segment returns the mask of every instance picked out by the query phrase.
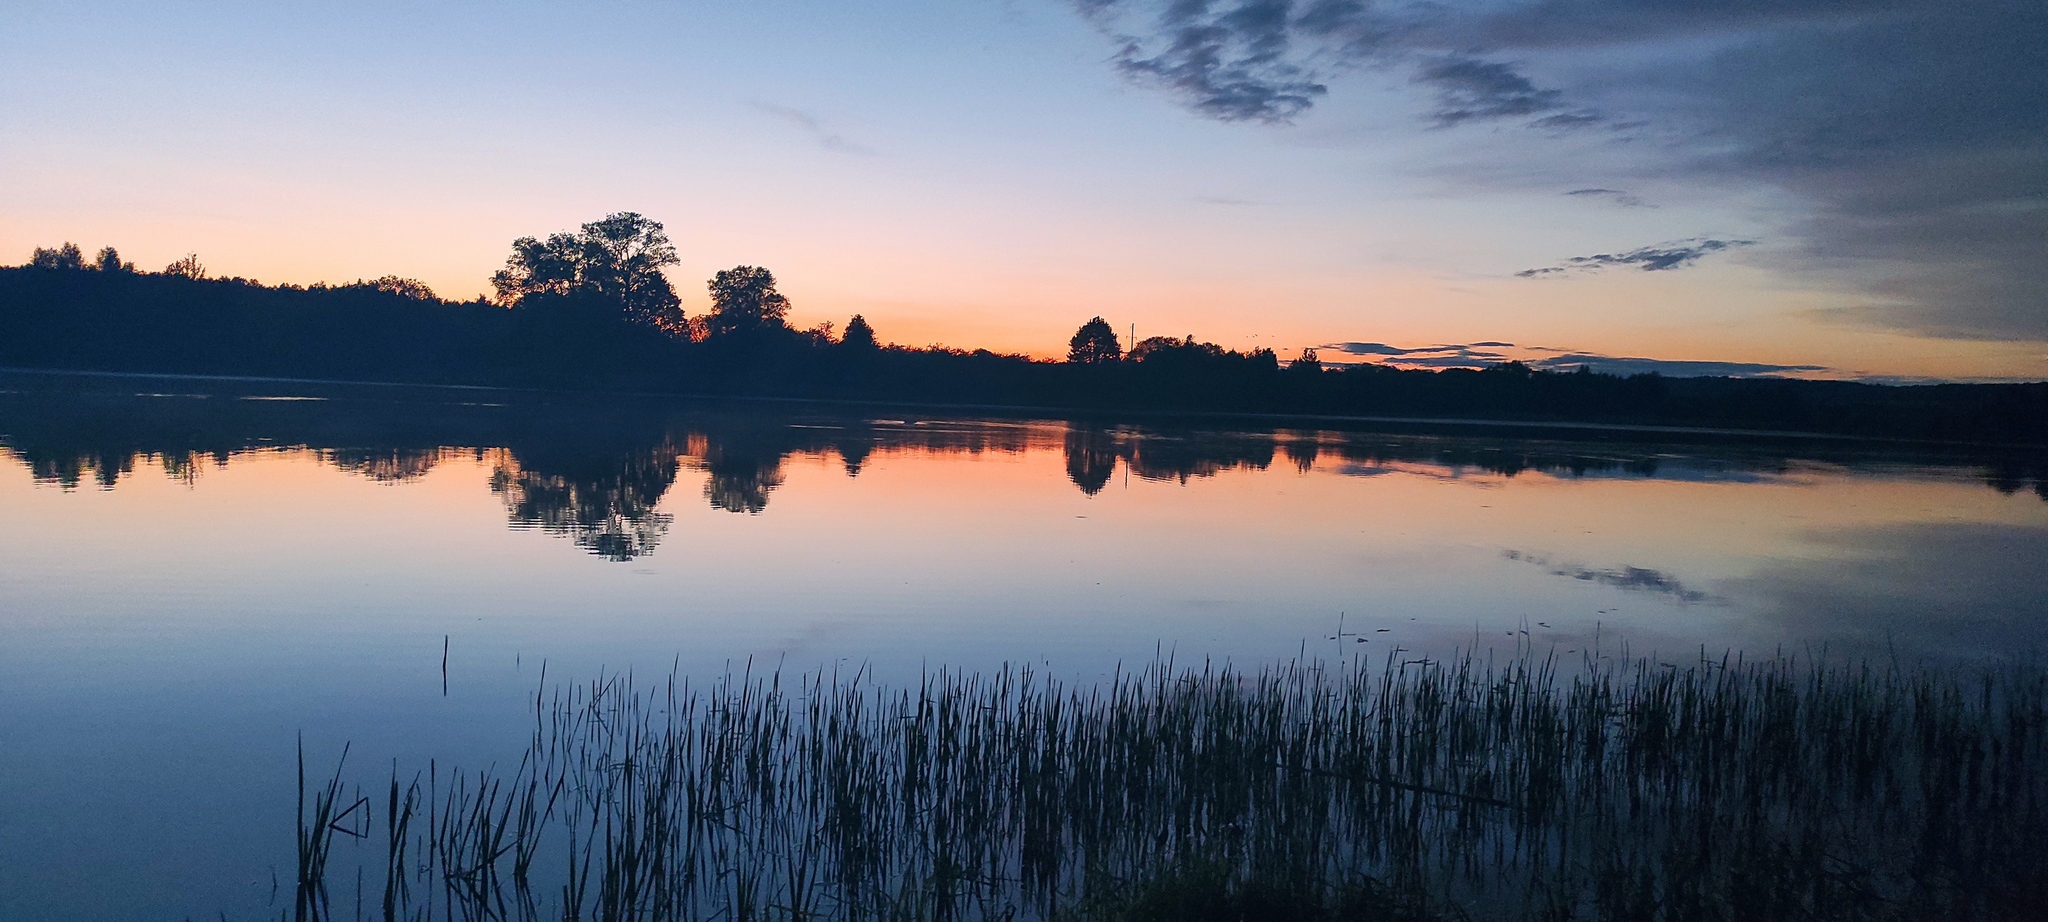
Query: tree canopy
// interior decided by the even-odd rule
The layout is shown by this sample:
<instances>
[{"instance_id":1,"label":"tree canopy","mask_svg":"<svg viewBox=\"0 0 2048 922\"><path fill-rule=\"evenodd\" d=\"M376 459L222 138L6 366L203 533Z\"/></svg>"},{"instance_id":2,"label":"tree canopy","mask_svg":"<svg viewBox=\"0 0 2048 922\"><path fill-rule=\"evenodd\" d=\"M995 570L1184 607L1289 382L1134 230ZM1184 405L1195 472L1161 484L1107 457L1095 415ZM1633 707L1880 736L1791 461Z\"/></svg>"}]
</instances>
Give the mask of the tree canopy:
<instances>
[{"instance_id":1,"label":"tree canopy","mask_svg":"<svg viewBox=\"0 0 2048 922\"><path fill-rule=\"evenodd\" d=\"M98 252L94 267L101 271L112 272L134 272L135 268L133 262L124 262L115 247L109 246L103 248Z\"/></svg>"},{"instance_id":2,"label":"tree canopy","mask_svg":"<svg viewBox=\"0 0 2048 922\"><path fill-rule=\"evenodd\" d=\"M1118 361L1122 354L1121 345L1112 327L1101 316L1096 316L1080 326L1070 341L1068 362L1088 364Z\"/></svg>"},{"instance_id":3,"label":"tree canopy","mask_svg":"<svg viewBox=\"0 0 2048 922\"><path fill-rule=\"evenodd\" d=\"M418 280L389 275L372 280L362 280L340 287L354 289L366 289L418 301L436 301L440 300L430 287Z\"/></svg>"},{"instance_id":4,"label":"tree canopy","mask_svg":"<svg viewBox=\"0 0 2048 922\"><path fill-rule=\"evenodd\" d=\"M712 301L712 310L706 321L707 332L714 336L739 334L775 329L786 329L785 318L789 305L788 299L777 291L774 275L765 268L743 265L716 273L707 285Z\"/></svg>"},{"instance_id":5,"label":"tree canopy","mask_svg":"<svg viewBox=\"0 0 2048 922\"><path fill-rule=\"evenodd\" d=\"M537 296L587 295L617 306L625 318L678 335L688 329L679 299L661 269L679 263L677 255L661 224L634 212L619 212L581 226L576 233L553 233L545 241L530 236L515 240L504 268L491 277L499 304L513 307Z\"/></svg>"},{"instance_id":6,"label":"tree canopy","mask_svg":"<svg viewBox=\"0 0 2048 922\"><path fill-rule=\"evenodd\" d=\"M856 314L849 321L840 342L841 345L857 349L872 349L877 347L878 343L872 328L862 315Z\"/></svg>"},{"instance_id":7,"label":"tree canopy","mask_svg":"<svg viewBox=\"0 0 2048 922\"><path fill-rule=\"evenodd\" d=\"M207 277L208 271L200 262L196 253L189 253L185 256L167 265L163 271L163 275L178 276L195 280L201 280Z\"/></svg>"},{"instance_id":8,"label":"tree canopy","mask_svg":"<svg viewBox=\"0 0 2048 922\"><path fill-rule=\"evenodd\" d=\"M74 270L86 268L81 249L74 243L67 242L59 247L53 248L36 247L33 251L29 265L36 268L47 269L67 269Z\"/></svg>"}]
</instances>

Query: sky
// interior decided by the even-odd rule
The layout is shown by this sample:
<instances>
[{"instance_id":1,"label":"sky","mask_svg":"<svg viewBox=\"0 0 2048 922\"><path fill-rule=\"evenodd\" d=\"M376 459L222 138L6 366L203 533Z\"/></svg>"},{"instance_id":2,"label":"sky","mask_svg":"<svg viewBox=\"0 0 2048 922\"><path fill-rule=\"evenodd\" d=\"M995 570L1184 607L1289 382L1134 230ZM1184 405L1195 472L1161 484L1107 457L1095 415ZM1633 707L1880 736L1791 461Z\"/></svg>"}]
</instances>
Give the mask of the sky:
<instances>
[{"instance_id":1,"label":"sky","mask_svg":"<svg viewBox=\"0 0 2048 922\"><path fill-rule=\"evenodd\" d=\"M1354 0L924 0L707 2L12 2L0 36L0 264L62 241L113 247L145 269L195 252L214 275L306 284L400 274L456 299L483 293L516 237L561 231L621 210L663 221L683 260L669 273L693 314L708 307L703 279L740 263L774 270L800 327L864 314L884 340L1060 356L1078 324L1099 314L1127 335L1192 335L1233 347L1430 367L1519 359L1550 367L1910 380L2048 380L2048 53L2048 4L1983 0L1490 0L1403 4Z\"/></svg>"}]
</instances>

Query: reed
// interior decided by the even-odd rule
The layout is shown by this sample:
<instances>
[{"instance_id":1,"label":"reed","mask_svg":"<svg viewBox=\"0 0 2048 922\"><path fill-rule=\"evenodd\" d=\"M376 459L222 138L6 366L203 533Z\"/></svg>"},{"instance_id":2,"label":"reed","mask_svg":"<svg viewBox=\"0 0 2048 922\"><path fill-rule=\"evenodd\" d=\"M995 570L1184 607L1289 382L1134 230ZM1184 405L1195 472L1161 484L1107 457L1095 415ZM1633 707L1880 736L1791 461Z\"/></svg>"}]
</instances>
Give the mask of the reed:
<instances>
[{"instance_id":1,"label":"reed","mask_svg":"<svg viewBox=\"0 0 2048 922\"><path fill-rule=\"evenodd\" d=\"M1379 665L1286 662L1255 671L1163 661L1098 685L1068 686L1025 667L981 675L940 672L895 689L852 675L730 675L699 688L678 675L646 688L627 675L542 689L528 752L512 772L457 773L445 788L430 768L425 830L409 826L420 784L391 781L385 919L435 919L435 902L414 905L411 881L440 887L439 918L619 920L1288 919L1996 919L2025 917L2048 900L2048 673L2029 666L1917 672L1729 658L1677 666L1647 661L1559 669L1551 659L1421 661L1394 657ZM324 906L325 839L303 830L331 827L339 774L302 821L301 898ZM406 867L407 836L426 860Z\"/></svg>"}]
</instances>

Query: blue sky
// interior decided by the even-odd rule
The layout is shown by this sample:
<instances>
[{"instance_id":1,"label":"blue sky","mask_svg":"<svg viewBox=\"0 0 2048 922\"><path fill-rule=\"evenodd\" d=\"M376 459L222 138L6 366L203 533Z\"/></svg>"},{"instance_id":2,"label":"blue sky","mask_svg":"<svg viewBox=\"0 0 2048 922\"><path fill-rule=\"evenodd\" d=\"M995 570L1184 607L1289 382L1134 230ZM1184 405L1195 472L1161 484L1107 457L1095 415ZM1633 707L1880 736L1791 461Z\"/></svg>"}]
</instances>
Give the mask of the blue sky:
<instances>
[{"instance_id":1,"label":"blue sky","mask_svg":"<svg viewBox=\"0 0 2048 922\"><path fill-rule=\"evenodd\" d=\"M569 228L612 211L637 210L665 222L684 259L671 276L695 310L711 272L743 262L773 268L803 323L867 315L885 340L1058 353L1076 324L1099 313L1123 329L1385 362L1402 354L1344 352L1340 343L1379 343L1402 349L1487 343L1486 354L1685 361L1782 374L2043 379L2048 362L2048 15L2035 4L1799 0L1702 5L1663 0L1573 0L1399 6L1328 0L1213 3L1085 0L1081 2L298 4L16 4L0 43L0 258L64 240L115 247L147 268L196 251L214 273L303 283L406 274L451 297L481 293L514 237Z\"/></svg>"}]
</instances>

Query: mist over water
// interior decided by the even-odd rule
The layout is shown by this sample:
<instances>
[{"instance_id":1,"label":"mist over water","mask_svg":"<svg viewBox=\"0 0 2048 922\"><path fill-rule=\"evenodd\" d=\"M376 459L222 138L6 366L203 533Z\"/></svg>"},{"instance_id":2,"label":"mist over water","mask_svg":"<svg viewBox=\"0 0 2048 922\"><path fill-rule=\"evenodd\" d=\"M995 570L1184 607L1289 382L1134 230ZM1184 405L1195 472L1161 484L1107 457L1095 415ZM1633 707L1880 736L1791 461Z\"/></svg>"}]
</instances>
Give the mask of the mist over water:
<instances>
[{"instance_id":1,"label":"mist over water","mask_svg":"<svg viewBox=\"0 0 2048 922\"><path fill-rule=\"evenodd\" d=\"M0 779L0 865L46 885L0 892L0 918L150 918L271 913L273 866L289 903L294 737L324 762L350 742L358 758L482 762L518 755L540 682L600 675L840 670L902 683L937 668L983 672L1025 662L1066 681L1093 682L1158 655L1253 665L1287 659L1441 655L1456 648L1695 659L1731 651L1945 663L2033 655L2048 646L2048 493L2039 459L1996 452L1577 432L1274 427L1251 421L990 418L892 409L273 382L7 375L0 388Z\"/></svg>"}]
</instances>

